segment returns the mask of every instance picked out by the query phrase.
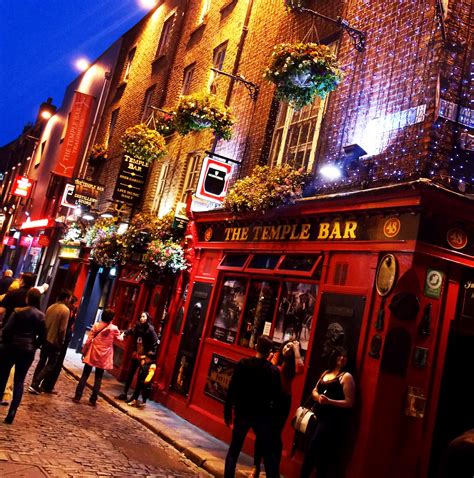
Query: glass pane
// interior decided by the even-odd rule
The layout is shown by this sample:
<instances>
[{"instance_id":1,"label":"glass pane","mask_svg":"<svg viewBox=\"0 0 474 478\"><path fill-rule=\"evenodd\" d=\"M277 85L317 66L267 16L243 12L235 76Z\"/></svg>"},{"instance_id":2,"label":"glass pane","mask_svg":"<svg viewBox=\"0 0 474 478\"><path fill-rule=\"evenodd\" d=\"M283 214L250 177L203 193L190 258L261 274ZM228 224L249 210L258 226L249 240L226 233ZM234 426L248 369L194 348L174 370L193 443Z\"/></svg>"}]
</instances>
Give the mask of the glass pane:
<instances>
[{"instance_id":1,"label":"glass pane","mask_svg":"<svg viewBox=\"0 0 474 478\"><path fill-rule=\"evenodd\" d=\"M278 269L280 270L301 271L309 272L311 270L319 256L299 255L286 255L284 259L280 265Z\"/></svg>"},{"instance_id":2,"label":"glass pane","mask_svg":"<svg viewBox=\"0 0 474 478\"><path fill-rule=\"evenodd\" d=\"M279 255L255 254L250 263L249 268L264 269L274 269L281 255Z\"/></svg>"},{"instance_id":3,"label":"glass pane","mask_svg":"<svg viewBox=\"0 0 474 478\"><path fill-rule=\"evenodd\" d=\"M248 257L248 254L226 254L224 258L221 263L221 266L232 267L243 267L244 264Z\"/></svg>"},{"instance_id":4,"label":"glass pane","mask_svg":"<svg viewBox=\"0 0 474 478\"><path fill-rule=\"evenodd\" d=\"M287 281L282 283L282 288L278 307L277 318L273 338L274 342L281 343L287 340L292 339L298 340L303 351L307 350L311 329L318 288L316 284L292 282Z\"/></svg>"},{"instance_id":5,"label":"glass pane","mask_svg":"<svg viewBox=\"0 0 474 478\"><path fill-rule=\"evenodd\" d=\"M239 345L254 348L257 338L263 334L266 323L268 328L271 327L273 318L278 290L278 283L266 281L252 281L250 285L249 293L241 328L241 332L239 341Z\"/></svg>"},{"instance_id":6,"label":"glass pane","mask_svg":"<svg viewBox=\"0 0 474 478\"><path fill-rule=\"evenodd\" d=\"M229 343L235 343L238 327L238 323L244 303L247 282L245 279L231 278L227 278L223 283L221 295L212 331L212 338Z\"/></svg>"}]
</instances>

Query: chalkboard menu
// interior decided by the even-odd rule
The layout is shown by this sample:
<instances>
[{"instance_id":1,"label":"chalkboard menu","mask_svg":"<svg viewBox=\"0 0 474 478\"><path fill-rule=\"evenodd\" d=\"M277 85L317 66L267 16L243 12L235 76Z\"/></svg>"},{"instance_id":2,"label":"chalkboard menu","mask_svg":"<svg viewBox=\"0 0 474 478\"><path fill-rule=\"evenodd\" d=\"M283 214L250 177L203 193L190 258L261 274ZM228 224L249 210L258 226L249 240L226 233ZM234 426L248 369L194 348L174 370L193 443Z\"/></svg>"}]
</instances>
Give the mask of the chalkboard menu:
<instances>
[{"instance_id":1,"label":"chalkboard menu","mask_svg":"<svg viewBox=\"0 0 474 478\"><path fill-rule=\"evenodd\" d=\"M142 195L145 186L150 164L146 161L124 154L120 168L119 173L114 192L113 197L116 201L123 202L127 204L134 205L138 204Z\"/></svg>"}]
</instances>

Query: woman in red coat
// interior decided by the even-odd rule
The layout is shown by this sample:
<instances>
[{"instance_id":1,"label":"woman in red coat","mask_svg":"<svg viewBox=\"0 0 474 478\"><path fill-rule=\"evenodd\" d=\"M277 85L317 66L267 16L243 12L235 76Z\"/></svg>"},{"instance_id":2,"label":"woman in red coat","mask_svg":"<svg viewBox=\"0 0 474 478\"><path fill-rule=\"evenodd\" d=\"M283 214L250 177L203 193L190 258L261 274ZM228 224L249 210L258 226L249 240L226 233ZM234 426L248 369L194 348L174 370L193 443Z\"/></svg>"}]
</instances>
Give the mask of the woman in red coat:
<instances>
[{"instance_id":1,"label":"woman in red coat","mask_svg":"<svg viewBox=\"0 0 474 478\"><path fill-rule=\"evenodd\" d=\"M114 312L107 308L102 315L102 321L94 325L89 334L88 339L84 347L85 351L83 358L84 366L83 372L80 380L76 388L75 395L72 400L77 403L79 403L83 393L87 380L91 373L93 367L95 367L95 378L92 393L89 399L89 404L95 407L103 376L105 370L113 369L113 344L115 338L122 339L121 333L117 327L111 323L114 317Z\"/></svg>"}]
</instances>

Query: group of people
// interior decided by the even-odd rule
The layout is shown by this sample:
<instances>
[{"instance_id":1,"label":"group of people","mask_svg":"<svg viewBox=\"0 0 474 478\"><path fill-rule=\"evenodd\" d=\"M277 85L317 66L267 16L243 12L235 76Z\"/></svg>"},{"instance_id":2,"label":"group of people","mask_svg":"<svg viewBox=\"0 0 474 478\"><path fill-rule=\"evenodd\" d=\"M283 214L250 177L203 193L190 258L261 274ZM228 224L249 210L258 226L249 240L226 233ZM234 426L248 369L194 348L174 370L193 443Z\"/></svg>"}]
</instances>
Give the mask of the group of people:
<instances>
[{"instance_id":1,"label":"group of people","mask_svg":"<svg viewBox=\"0 0 474 478\"><path fill-rule=\"evenodd\" d=\"M229 426L233 425L232 436L226 459L224 477L231 478L235 476L236 464L247 434L251 428L255 434L254 469L251 476L255 478L259 477L262 458L264 463L266 476L270 478L278 478L282 451L282 442L281 435L290 412L292 383L296 375L303 372L303 363L300 355L299 342L292 340L284 342L276 354L272 354L273 342L269 336L261 335L257 341L255 357L243 359L237 363L229 385L224 411L224 421ZM344 371L347 361L347 352L341 348L336 348L331 355L329 362L329 369L321 375L312 393L317 421L306 449L301 474L302 478L310 477L316 467L318 478L328 477L328 467L337 452L337 446L347 425L348 410L353 407L355 394L354 380L351 374Z\"/></svg>"}]
</instances>

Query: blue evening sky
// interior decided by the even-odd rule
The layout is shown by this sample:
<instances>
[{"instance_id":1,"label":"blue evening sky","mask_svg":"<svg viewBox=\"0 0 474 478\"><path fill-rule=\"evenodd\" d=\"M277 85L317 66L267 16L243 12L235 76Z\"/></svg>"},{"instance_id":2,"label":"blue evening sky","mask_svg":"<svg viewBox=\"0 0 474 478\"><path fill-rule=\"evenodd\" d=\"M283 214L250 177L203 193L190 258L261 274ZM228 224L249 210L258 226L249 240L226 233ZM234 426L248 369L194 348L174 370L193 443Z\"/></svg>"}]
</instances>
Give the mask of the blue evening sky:
<instances>
[{"instance_id":1,"label":"blue evening sky","mask_svg":"<svg viewBox=\"0 0 474 478\"><path fill-rule=\"evenodd\" d=\"M25 123L34 121L40 104L49 97L53 97L53 103L58 107L61 103L65 88L78 74L73 65L75 59L80 56L84 56L92 60L99 56L111 43L141 19L147 13L140 5L140 0L0 0L0 147L13 140L21 133Z\"/></svg>"}]
</instances>

